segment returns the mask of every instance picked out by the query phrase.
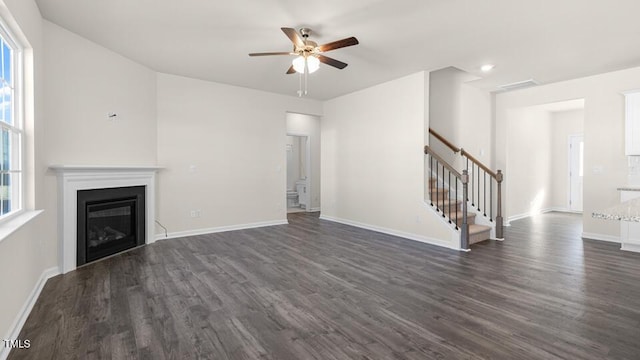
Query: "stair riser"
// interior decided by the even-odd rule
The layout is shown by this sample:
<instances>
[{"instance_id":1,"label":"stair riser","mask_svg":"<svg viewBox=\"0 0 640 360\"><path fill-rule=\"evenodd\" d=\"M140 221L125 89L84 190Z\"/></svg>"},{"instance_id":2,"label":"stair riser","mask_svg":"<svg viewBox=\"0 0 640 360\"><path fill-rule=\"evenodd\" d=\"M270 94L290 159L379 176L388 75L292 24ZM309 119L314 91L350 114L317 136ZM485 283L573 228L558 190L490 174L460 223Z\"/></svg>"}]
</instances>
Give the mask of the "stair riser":
<instances>
[{"instance_id":1,"label":"stair riser","mask_svg":"<svg viewBox=\"0 0 640 360\"><path fill-rule=\"evenodd\" d=\"M440 210L444 212L446 214L455 213L456 211L456 204L454 203L448 204L444 204L444 206L441 204L434 201L434 205ZM458 204L458 213L462 214L461 213L461 206L462 205Z\"/></svg>"},{"instance_id":2,"label":"stair riser","mask_svg":"<svg viewBox=\"0 0 640 360\"><path fill-rule=\"evenodd\" d=\"M449 199L449 192L447 191L435 191L430 194L430 199L433 201L438 200L442 200L444 195L444 199L447 200Z\"/></svg>"},{"instance_id":3,"label":"stair riser","mask_svg":"<svg viewBox=\"0 0 640 360\"><path fill-rule=\"evenodd\" d=\"M474 244L482 241L487 240L490 238L490 230L486 230L488 231L479 232L474 234L470 234L469 239L469 245Z\"/></svg>"},{"instance_id":4,"label":"stair riser","mask_svg":"<svg viewBox=\"0 0 640 360\"><path fill-rule=\"evenodd\" d=\"M475 214L472 214L474 215L468 213L467 220L468 225L475 224ZM463 218L461 212L458 213L458 218L456 222L459 227L462 225ZM450 217L450 218L453 222L455 219L455 214L452 214Z\"/></svg>"}]
</instances>

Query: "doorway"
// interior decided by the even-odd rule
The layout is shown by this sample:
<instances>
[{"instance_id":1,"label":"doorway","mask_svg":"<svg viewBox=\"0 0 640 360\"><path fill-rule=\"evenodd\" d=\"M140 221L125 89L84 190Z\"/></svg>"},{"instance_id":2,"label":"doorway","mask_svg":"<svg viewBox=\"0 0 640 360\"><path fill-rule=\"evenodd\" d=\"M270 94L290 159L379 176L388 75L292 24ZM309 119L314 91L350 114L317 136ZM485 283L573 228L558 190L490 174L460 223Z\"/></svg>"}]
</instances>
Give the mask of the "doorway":
<instances>
[{"instance_id":1,"label":"doorway","mask_svg":"<svg viewBox=\"0 0 640 360\"><path fill-rule=\"evenodd\" d=\"M584 136L581 134L575 134L569 136L569 205L569 211L582 212L583 210L583 187L584 165Z\"/></svg>"},{"instance_id":2,"label":"doorway","mask_svg":"<svg viewBox=\"0 0 640 360\"><path fill-rule=\"evenodd\" d=\"M310 191L311 184L309 180L310 168L310 148L309 137L305 135L287 134L286 151L286 168L287 180L286 195L287 213L296 212L308 211L310 207Z\"/></svg>"},{"instance_id":3,"label":"doorway","mask_svg":"<svg viewBox=\"0 0 640 360\"><path fill-rule=\"evenodd\" d=\"M582 182L584 175L584 152L586 145L582 137L570 140L572 136L584 134L585 102L583 98L563 101L509 109L506 114L508 118L506 125L506 161L504 173L508 175L508 185L505 189L505 205L508 222L509 221L550 211L582 212L583 191ZM577 143L572 145L573 155L569 150L569 141ZM569 180L569 174L575 175ZM572 171L571 166L576 167ZM575 160L571 160L572 155Z\"/></svg>"},{"instance_id":4,"label":"doorway","mask_svg":"<svg viewBox=\"0 0 640 360\"><path fill-rule=\"evenodd\" d=\"M286 138L285 179L283 179L283 189L286 194L285 205L286 212L320 212L321 200L321 134L320 117L314 115L286 112Z\"/></svg>"}]
</instances>

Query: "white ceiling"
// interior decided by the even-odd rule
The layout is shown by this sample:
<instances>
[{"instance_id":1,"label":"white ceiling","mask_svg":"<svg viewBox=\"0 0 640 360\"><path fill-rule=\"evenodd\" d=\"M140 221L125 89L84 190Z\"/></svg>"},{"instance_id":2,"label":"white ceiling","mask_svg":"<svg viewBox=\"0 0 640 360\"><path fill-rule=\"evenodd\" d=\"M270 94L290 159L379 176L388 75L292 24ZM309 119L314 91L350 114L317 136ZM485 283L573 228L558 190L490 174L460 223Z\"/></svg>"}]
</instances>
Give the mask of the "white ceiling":
<instances>
[{"instance_id":1,"label":"white ceiling","mask_svg":"<svg viewBox=\"0 0 640 360\"><path fill-rule=\"evenodd\" d=\"M293 47L279 27L309 27L315 31L311 38L321 44L351 36L359 38L360 45L337 50L326 54L349 64L345 70L339 70L322 65L320 70L310 76L309 97L328 99L422 70L432 70L453 66L484 78L474 82L479 87L494 91L500 85L533 78L541 84L636 66L640 66L640 20L640 0L630 0L327 0L305 1L283 0L36 0L44 18L127 57L158 71L285 94L294 96L298 87L298 75L284 75L292 59L286 56L250 58L247 53L266 51L288 51ZM478 68L485 63L493 63L497 68L483 75Z\"/></svg>"}]
</instances>

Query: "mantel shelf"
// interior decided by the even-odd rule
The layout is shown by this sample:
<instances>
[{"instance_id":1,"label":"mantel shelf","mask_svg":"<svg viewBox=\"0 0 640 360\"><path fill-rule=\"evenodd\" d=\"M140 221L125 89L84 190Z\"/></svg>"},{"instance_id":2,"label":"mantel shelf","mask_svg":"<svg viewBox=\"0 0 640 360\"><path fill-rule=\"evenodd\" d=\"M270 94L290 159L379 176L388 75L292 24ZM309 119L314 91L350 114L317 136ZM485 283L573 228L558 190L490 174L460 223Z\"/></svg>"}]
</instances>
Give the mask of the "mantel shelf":
<instances>
[{"instance_id":1,"label":"mantel shelf","mask_svg":"<svg viewBox=\"0 0 640 360\"><path fill-rule=\"evenodd\" d=\"M156 165L126 165L122 166L102 165L50 165L49 168L57 172L74 171L129 171L133 172L140 171L158 171L164 168Z\"/></svg>"}]
</instances>

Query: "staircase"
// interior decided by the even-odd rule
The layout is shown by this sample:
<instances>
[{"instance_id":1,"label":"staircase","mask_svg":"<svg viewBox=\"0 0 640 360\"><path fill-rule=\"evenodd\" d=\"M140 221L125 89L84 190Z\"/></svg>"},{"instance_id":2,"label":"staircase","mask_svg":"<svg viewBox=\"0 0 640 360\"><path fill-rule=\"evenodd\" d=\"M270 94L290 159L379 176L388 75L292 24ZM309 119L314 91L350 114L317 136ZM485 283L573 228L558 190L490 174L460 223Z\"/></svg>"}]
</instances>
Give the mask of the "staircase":
<instances>
[{"instance_id":1,"label":"staircase","mask_svg":"<svg viewBox=\"0 0 640 360\"><path fill-rule=\"evenodd\" d=\"M438 180L434 177L429 177L429 188L434 190L430 195L431 205L436 207L440 214L458 229L462 227L463 221L462 204L462 200L449 199L449 190L445 188L441 188L437 187ZM474 212L467 212L468 233L468 244L470 245L490 239L491 231L491 226L476 224L475 220L478 215Z\"/></svg>"},{"instance_id":2,"label":"staircase","mask_svg":"<svg viewBox=\"0 0 640 360\"><path fill-rule=\"evenodd\" d=\"M503 236L502 200L501 187L503 176L501 170L493 171L463 149L457 147L430 128L429 133L453 152L455 163L462 164L463 170L459 171L429 146L425 146L424 152L426 157L428 201L432 208L460 234L460 249L469 250L469 245L493 238L501 240Z\"/></svg>"}]
</instances>

